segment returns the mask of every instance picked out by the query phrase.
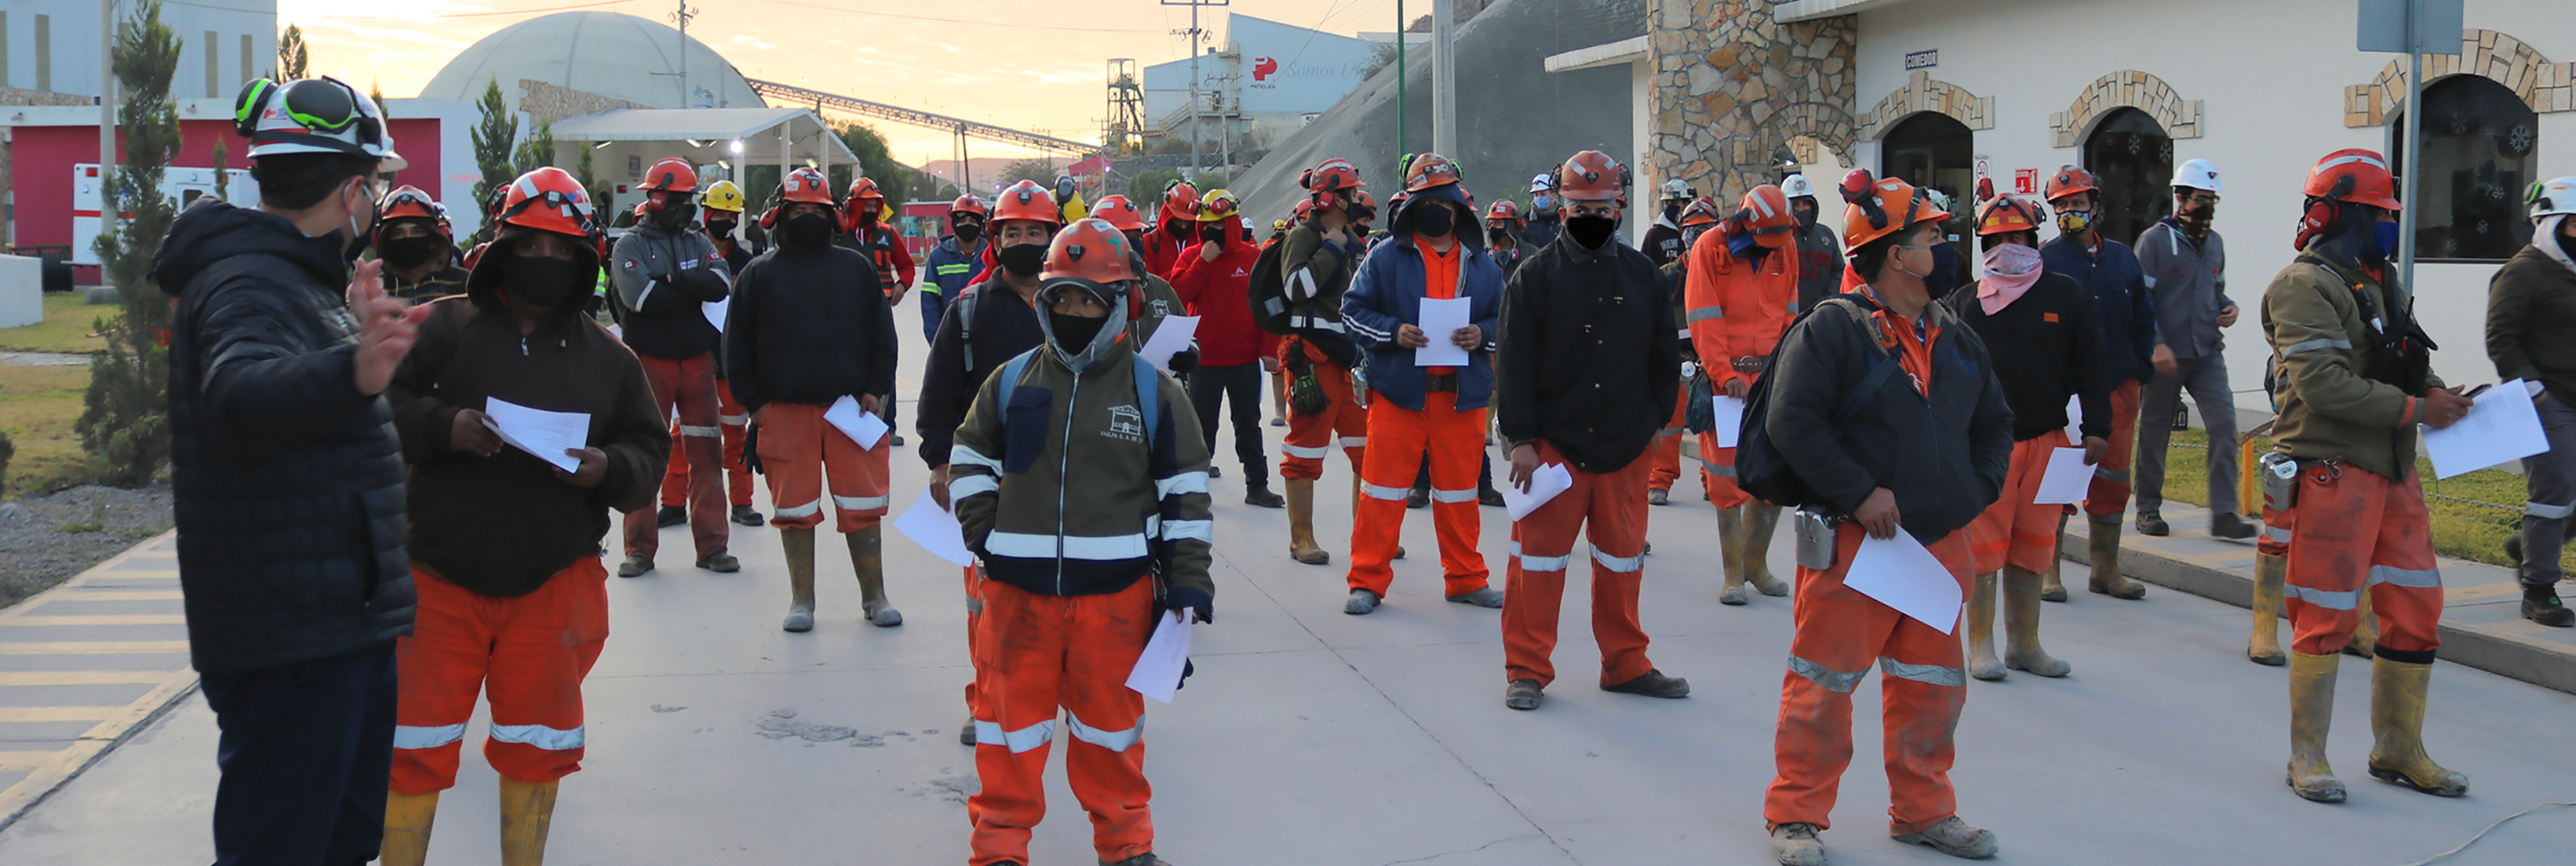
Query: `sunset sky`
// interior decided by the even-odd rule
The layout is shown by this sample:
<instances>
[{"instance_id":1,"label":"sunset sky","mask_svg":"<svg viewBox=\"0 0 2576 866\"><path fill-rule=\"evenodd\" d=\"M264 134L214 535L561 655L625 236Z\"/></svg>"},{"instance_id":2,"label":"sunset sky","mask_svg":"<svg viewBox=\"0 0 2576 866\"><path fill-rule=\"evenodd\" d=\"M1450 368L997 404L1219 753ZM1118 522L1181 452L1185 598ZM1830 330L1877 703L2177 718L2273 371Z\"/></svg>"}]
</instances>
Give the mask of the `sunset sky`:
<instances>
[{"instance_id":1,"label":"sunset sky","mask_svg":"<svg viewBox=\"0 0 2576 866\"><path fill-rule=\"evenodd\" d=\"M1187 40L1169 32L1188 28L1189 9L1152 0L980 0L898 3L875 0L703 0L689 33L727 57L748 77L780 81L851 96L1080 140L1096 140L1105 105L1105 60L1114 57L1136 57L1139 67L1187 57ZM413 96L451 57L481 37L516 22L561 10L615 11L669 23L677 0L278 0L280 27L297 23L308 35L313 70L356 82L375 81L389 97ZM1223 16L1229 11L1342 34L1395 29L1395 0L1237 0L1201 12L1212 43L1223 36ZM879 124L900 158L915 165L949 156L948 136L942 132ZM1409 0L1408 14L1428 13L1431 0ZM1002 155L1002 146L977 143L977 156Z\"/></svg>"}]
</instances>

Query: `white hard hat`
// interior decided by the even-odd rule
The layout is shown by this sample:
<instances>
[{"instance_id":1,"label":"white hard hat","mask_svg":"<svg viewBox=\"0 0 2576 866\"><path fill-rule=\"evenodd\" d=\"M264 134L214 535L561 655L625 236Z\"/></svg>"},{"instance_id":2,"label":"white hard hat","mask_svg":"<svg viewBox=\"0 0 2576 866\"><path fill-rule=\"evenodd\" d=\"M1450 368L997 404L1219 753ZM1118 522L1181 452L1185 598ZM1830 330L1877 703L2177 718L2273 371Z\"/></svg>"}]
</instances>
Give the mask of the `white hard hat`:
<instances>
[{"instance_id":1,"label":"white hard hat","mask_svg":"<svg viewBox=\"0 0 2576 866\"><path fill-rule=\"evenodd\" d=\"M2564 176L2543 182L2535 183L2526 196L2531 218L2535 220L2554 215L2576 215L2576 176Z\"/></svg>"},{"instance_id":2,"label":"white hard hat","mask_svg":"<svg viewBox=\"0 0 2576 866\"><path fill-rule=\"evenodd\" d=\"M334 78L320 77L279 84L265 78L247 82L236 98L235 132L251 139L250 158L303 153L337 153L376 159L379 172L394 172L407 168L407 162L394 149L392 138L374 101Z\"/></svg>"},{"instance_id":3,"label":"white hard hat","mask_svg":"<svg viewBox=\"0 0 2576 866\"><path fill-rule=\"evenodd\" d=\"M1540 173L1533 176L1528 191L1534 193L1553 190L1555 182L1549 173Z\"/></svg>"},{"instance_id":4,"label":"white hard hat","mask_svg":"<svg viewBox=\"0 0 2576 866\"><path fill-rule=\"evenodd\" d=\"M1660 187L1660 195L1663 200L1688 199L1695 197L1690 187L1683 181L1679 179L1671 179L1664 182Z\"/></svg>"},{"instance_id":5,"label":"white hard hat","mask_svg":"<svg viewBox=\"0 0 2576 866\"><path fill-rule=\"evenodd\" d=\"M1815 194L1808 179L1801 173L1794 173L1786 176L1780 181L1779 186L1787 197L1793 199L1801 197L1813 198Z\"/></svg>"},{"instance_id":6,"label":"white hard hat","mask_svg":"<svg viewBox=\"0 0 2576 866\"><path fill-rule=\"evenodd\" d=\"M2221 192L2218 174L2213 163L2204 159L2193 159L2185 162L2177 168L2170 186L2178 188L2187 188L2203 190L2213 193Z\"/></svg>"}]
</instances>

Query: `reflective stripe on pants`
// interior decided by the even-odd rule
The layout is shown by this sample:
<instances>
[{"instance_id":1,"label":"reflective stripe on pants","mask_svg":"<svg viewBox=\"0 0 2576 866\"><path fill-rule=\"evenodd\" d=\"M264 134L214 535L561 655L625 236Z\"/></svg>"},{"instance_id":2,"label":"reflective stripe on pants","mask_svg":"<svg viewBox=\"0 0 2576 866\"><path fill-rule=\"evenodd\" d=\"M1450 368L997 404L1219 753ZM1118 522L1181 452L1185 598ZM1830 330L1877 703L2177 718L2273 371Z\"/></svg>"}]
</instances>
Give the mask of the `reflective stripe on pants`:
<instances>
[{"instance_id":1,"label":"reflective stripe on pants","mask_svg":"<svg viewBox=\"0 0 2576 866\"><path fill-rule=\"evenodd\" d=\"M1363 464L1368 423L1367 413L1354 399L1349 368L1314 359L1314 373L1329 401L1327 408L1314 416L1298 415L1292 410L1288 415L1289 428L1283 443L1283 454L1279 474L1284 479L1313 479L1322 477L1325 459L1332 448L1342 447L1356 472Z\"/></svg>"},{"instance_id":2,"label":"reflective stripe on pants","mask_svg":"<svg viewBox=\"0 0 2576 866\"><path fill-rule=\"evenodd\" d=\"M812 528L822 524L821 500L826 478L835 506L837 532L850 533L878 525L886 512L891 436L882 437L875 448L863 449L823 419L824 406L773 401L765 406L758 446L776 511L771 522L776 527ZM840 507L845 501L870 507Z\"/></svg>"},{"instance_id":3,"label":"reflective stripe on pants","mask_svg":"<svg viewBox=\"0 0 2576 866\"><path fill-rule=\"evenodd\" d=\"M734 400L726 380L717 378L715 386L722 451L722 464L728 503L735 506L753 505L753 473L746 468L743 459L743 447L749 416ZM660 505L668 507L687 505L691 478L690 465L684 453L687 443L681 441L674 425L674 446L661 490Z\"/></svg>"},{"instance_id":4,"label":"reflective stripe on pants","mask_svg":"<svg viewBox=\"0 0 2576 866\"><path fill-rule=\"evenodd\" d=\"M1974 552L1974 573L1994 573L2009 564L2034 572L2045 573L2057 556L2057 539L2064 506L2032 504L2055 450L2070 446L2063 430L2052 431L2015 443L2001 495L1974 520L1968 530Z\"/></svg>"},{"instance_id":5,"label":"reflective stripe on pants","mask_svg":"<svg viewBox=\"0 0 2576 866\"><path fill-rule=\"evenodd\" d=\"M2120 516L2125 510L2131 490L2130 471L2134 455L2135 434L2139 419L2141 383L2131 379L2110 391L2109 398L2113 415L2112 431L2105 456L2095 468L2096 475L2090 486L2083 509L2088 515L2107 518Z\"/></svg>"},{"instance_id":6,"label":"reflective stripe on pants","mask_svg":"<svg viewBox=\"0 0 2576 866\"><path fill-rule=\"evenodd\" d=\"M715 360L712 352L686 359L669 359L638 355L655 402L655 412L668 419L676 406L679 426L715 428L720 410L716 395ZM674 436L672 465L694 465L709 470L703 479L692 479L689 489L691 534L697 558L703 559L728 549L729 533L720 466L722 450L718 438L703 436ZM649 506L626 514L623 520L625 553L651 558L659 552L660 532L655 508Z\"/></svg>"},{"instance_id":7,"label":"reflective stripe on pants","mask_svg":"<svg viewBox=\"0 0 2576 866\"><path fill-rule=\"evenodd\" d=\"M984 866L1005 861L1028 863L1031 830L1045 815L1043 774L1051 751L1052 728L1061 711L1068 715L1067 781L1092 822L1095 851L1101 862L1116 862L1151 851L1154 837L1150 813L1151 788L1144 776L1143 696L1123 685L1150 635L1153 580L1142 578L1117 593L1074 596L1038 595L996 580L981 583L984 610L974 618L978 743L974 755L981 791L969 797L971 865Z\"/></svg>"},{"instance_id":8,"label":"reflective stripe on pants","mask_svg":"<svg viewBox=\"0 0 2576 866\"><path fill-rule=\"evenodd\" d=\"M2315 656L2341 651L2359 623L2359 596L2366 591L2379 624L2376 647L2401 653L2429 653L2439 646L2437 623L2444 603L2419 476L2398 483L2351 465L2311 464L2301 466L2293 535L2288 543L2285 607L2293 627L2293 650Z\"/></svg>"},{"instance_id":9,"label":"reflective stripe on pants","mask_svg":"<svg viewBox=\"0 0 2576 866\"><path fill-rule=\"evenodd\" d=\"M414 633L398 639L399 700L391 791L411 795L433 793L454 786L464 732L480 694L489 698L492 728L483 748L487 760L502 777L525 782L548 782L577 771L586 751L582 683L603 648L608 631L606 572L600 559L584 557L524 596L489 596L475 593L418 568L412 571L418 597Z\"/></svg>"},{"instance_id":10,"label":"reflective stripe on pants","mask_svg":"<svg viewBox=\"0 0 2576 866\"><path fill-rule=\"evenodd\" d=\"M1505 604L1501 620L1508 680L1533 679L1546 686L1555 676L1551 656L1555 647L1560 608L1576 537L1581 534L1592 547L1592 626L1602 654L1602 685L1629 681L1653 668L1646 652L1649 640L1638 618L1641 571L1617 569L1603 559L1626 560L1641 556L1645 531L1645 484L1650 462L1641 456L1615 472L1595 475L1568 466L1574 485L1513 524L1512 540L1519 553L1508 565ZM1536 444L1541 464L1566 462L1563 456L1543 440ZM1557 566L1548 572L1532 569L1533 562Z\"/></svg>"},{"instance_id":11,"label":"reflective stripe on pants","mask_svg":"<svg viewBox=\"0 0 2576 866\"><path fill-rule=\"evenodd\" d=\"M1385 596L1393 580L1391 563L1405 516L1405 498L1427 454L1434 491L1466 491L1467 496L1435 495L1431 508L1440 551L1444 595L1461 595L1488 587L1490 572L1478 546L1482 519L1474 496L1487 416L1486 409L1455 410L1456 393L1428 392L1421 411L1407 410L1380 395L1368 410L1370 447L1361 471L1364 494L1354 520L1348 586Z\"/></svg>"}]
</instances>

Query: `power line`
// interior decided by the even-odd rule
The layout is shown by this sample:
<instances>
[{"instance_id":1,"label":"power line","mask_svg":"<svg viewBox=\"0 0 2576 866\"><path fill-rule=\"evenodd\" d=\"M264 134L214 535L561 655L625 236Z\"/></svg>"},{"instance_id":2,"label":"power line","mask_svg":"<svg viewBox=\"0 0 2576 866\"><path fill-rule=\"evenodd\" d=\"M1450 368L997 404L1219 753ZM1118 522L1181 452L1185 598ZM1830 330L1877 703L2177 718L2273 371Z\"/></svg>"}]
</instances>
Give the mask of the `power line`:
<instances>
[{"instance_id":1,"label":"power line","mask_svg":"<svg viewBox=\"0 0 2576 866\"><path fill-rule=\"evenodd\" d=\"M1009 22L979 21L883 12L783 0L758 0L765 3L835 12L907 20L985 27L994 27L1057 31L1107 33L1158 34L1165 31L1131 28L1079 27Z\"/></svg>"}]
</instances>

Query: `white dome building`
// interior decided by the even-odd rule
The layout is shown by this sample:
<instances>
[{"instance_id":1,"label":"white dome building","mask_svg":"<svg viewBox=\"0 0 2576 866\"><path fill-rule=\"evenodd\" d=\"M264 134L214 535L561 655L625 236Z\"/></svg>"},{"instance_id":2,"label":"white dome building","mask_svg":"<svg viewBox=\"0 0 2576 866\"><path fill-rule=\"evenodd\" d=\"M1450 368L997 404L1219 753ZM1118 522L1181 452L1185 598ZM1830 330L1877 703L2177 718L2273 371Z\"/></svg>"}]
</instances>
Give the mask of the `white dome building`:
<instances>
[{"instance_id":1,"label":"white dome building","mask_svg":"<svg viewBox=\"0 0 2576 866\"><path fill-rule=\"evenodd\" d=\"M613 12L576 10L529 19L491 33L459 53L422 89L421 96L469 103L480 98L488 82L497 81L512 106L522 97L517 82L527 80L657 108L758 108L767 106L738 70L712 48L657 21ZM696 94L695 101L683 97L682 82L684 66L688 91Z\"/></svg>"}]
</instances>

